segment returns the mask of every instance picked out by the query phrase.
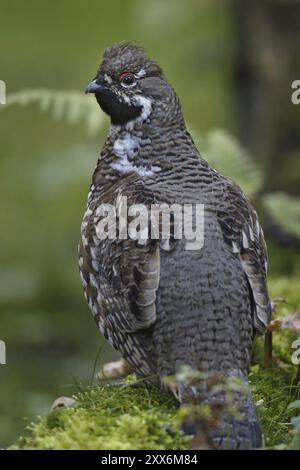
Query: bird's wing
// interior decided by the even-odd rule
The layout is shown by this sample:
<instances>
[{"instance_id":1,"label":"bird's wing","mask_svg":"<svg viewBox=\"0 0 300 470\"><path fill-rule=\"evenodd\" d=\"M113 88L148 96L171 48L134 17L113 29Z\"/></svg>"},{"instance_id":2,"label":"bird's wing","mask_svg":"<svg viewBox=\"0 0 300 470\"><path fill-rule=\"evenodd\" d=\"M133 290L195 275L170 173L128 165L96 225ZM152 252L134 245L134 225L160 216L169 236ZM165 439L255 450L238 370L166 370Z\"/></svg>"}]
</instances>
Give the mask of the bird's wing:
<instances>
[{"instance_id":1,"label":"bird's wing","mask_svg":"<svg viewBox=\"0 0 300 470\"><path fill-rule=\"evenodd\" d=\"M151 240L151 230L150 209L155 200L153 193L148 189L146 189L142 181L136 181L119 190L116 200L117 213L122 213L119 202L124 203L125 196L127 205L131 210L133 204L139 211L139 204L147 209L146 220L148 232L143 234L143 239L135 240L129 237L125 240L116 240L115 245L119 254L116 266L112 265L112 270L119 273L119 287L124 294L128 307L120 319L121 327L129 332L146 329L153 325L156 320L156 293L159 287L160 275L160 249L158 240ZM128 211L128 232L131 222L137 217ZM139 227L141 231L143 227Z\"/></svg>"},{"instance_id":2,"label":"bird's wing","mask_svg":"<svg viewBox=\"0 0 300 470\"><path fill-rule=\"evenodd\" d=\"M142 246L132 240L127 246L129 246L127 259L122 272L121 280L123 293L124 292L128 307L120 319L120 327L125 331L130 332L147 329L156 322L156 293L159 286L160 276L160 250L157 242L151 243L147 246Z\"/></svg>"},{"instance_id":3,"label":"bird's wing","mask_svg":"<svg viewBox=\"0 0 300 470\"><path fill-rule=\"evenodd\" d=\"M253 296L254 305L253 314L253 323L256 330L262 334L271 320L271 305L268 293L267 282L267 250L262 229L259 223L257 214L239 188L231 183L226 182L224 205L218 212L218 218L222 231L225 242L229 245L234 253L239 256L243 269L247 277Z\"/></svg>"},{"instance_id":4,"label":"bird's wing","mask_svg":"<svg viewBox=\"0 0 300 470\"><path fill-rule=\"evenodd\" d=\"M88 241L85 246L81 243L81 255L86 271L92 273L86 280L87 286L86 293L91 285L91 278L95 279L100 295L96 307L101 317L116 327L119 331L132 332L149 328L156 321L156 292L159 286L160 274L160 248L157 240L151 240L150 235L142 241L126 237L122 238L118 232L120 218L118 214L122 214L122 204L126 204L128 208L133 204L143 204L148 208L153 202L152 194L146 191L137 181L119 188L108 198L116 210L116 225L117 229L116 238L99 240L95 231L95 222L86 228ZM127 221L128 228L135 216L131 216ZM113 218L107 225L111 226L115 223ZM97 201L98 208L101 201Z\"/></svg>"}]
</instances>

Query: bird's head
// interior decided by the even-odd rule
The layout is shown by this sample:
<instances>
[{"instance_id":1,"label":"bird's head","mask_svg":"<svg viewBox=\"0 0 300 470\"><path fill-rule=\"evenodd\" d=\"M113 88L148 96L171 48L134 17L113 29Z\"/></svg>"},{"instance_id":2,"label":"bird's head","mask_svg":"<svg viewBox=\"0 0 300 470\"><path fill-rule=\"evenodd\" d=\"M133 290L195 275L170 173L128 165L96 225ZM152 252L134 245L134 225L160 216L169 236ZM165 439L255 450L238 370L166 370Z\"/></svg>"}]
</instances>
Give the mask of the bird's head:
<instances>
[{"instance_id":1,"label":"bird's head","mask_svg":"<svg viewBox=\"0 0 300 470\"><path fill-rule=\"evenodd\" d=\"M180 104L174 91L165 78L160 67L152 60L148 58L143 48L127 43L121 43L105 50L103 60L94 79L86 89L86 93L94 93L102 110L110 116L113 125L124 125L133 121L145 122L151 120L156 120L162 123L176 118L177 113L180 112Z\"/></svg>"}]
</instances>

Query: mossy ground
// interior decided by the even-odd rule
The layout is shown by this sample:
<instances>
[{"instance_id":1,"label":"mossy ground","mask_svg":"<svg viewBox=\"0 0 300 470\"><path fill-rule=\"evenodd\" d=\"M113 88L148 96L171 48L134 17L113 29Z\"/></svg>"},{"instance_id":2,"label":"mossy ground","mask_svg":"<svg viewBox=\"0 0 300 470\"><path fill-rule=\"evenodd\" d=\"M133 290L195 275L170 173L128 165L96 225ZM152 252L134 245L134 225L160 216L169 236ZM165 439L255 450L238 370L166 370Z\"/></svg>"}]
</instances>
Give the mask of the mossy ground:
<instances>
[{"instance_id":1,"label":"mossy ground","mask_svg":"<svg viewBox=\"0 0 300 470\"><path fill-rule=\"evenodd\" d=\"M180 415L175 401L168 395L148 390L140 384L134 385L129 381L121 385L108 385L88 388L76 396L77 403L75 407L58 409L47 416L39 418L36 423L29 426L26 436L19 439L13 449L149 449L186 449L190 441L180 433ZM296 366L291 364L292 343L300 334L300 332L274 332L273 339L274 364L266 369L263 362L263 338L257 338L253 356L253 364L249 377L250 383L264 435L265 447L290 447L293 437L293 430L290 420L299 410L288 411L288 405L299 397L299 387L295 383ZM290 314L300 308L300 296L298 279L278 278L270 281L270 293L272 298L280 296L287 300L279 306L275 316Z\"/></svg>"},{"instance_id":2,"label":"mossy ground","mask_svg":"<svg viewBox=\"0 0 300 470\"><path fill-rule=\"evenodd\" d=\"M179 422L176 402L170 394L159 393L154 390L149 391L146 387L141 384L134 385L127 381L123 384L91 387L76 396L77 404L71 408L59 408L29 427L29 436L20 439L14 448L25 449L114 449L123 450L138 449L185 449L189 440L179 432Z\"/></svg>"}]
</instances>

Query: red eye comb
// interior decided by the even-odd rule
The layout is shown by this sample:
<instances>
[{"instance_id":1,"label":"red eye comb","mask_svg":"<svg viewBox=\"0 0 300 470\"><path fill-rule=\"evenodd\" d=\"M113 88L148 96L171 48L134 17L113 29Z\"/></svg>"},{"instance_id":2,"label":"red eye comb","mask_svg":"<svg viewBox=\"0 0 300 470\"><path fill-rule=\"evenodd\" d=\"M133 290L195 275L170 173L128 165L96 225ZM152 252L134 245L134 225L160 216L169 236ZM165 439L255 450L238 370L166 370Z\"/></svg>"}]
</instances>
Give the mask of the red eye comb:
<instances>
[{"instance_id":1,"label":"red eye comb","mask_svg":"<svg viewBox=\"0 0 300 470\"><path fill-rule=\"evenodd\" d=\"M134 75L134 72L132 71L126 71L122 72L119 76L119 80L121 80L128 76Z\"/></svg>"}]
</instances>

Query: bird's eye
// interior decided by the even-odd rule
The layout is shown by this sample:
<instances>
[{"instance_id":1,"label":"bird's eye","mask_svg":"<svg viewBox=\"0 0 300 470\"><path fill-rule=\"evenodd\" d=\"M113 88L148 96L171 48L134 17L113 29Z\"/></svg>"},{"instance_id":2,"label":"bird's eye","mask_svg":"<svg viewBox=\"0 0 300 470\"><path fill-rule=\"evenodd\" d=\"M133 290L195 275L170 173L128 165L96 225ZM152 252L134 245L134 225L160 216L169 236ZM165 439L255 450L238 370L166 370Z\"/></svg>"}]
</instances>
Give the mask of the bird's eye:
<instances>
[{"instance_id":1,"label":"bird's eye","mask_svg":"<svg viewBox=\"0 0 300 470\"><path fill-rule=\"evenodd\" d=\"M130 87L135 85L136 83L136 81L134 73L130 72L124 72L119 76L119 80L122 86L126 87Z\"/></svg>"}]
</instances>

